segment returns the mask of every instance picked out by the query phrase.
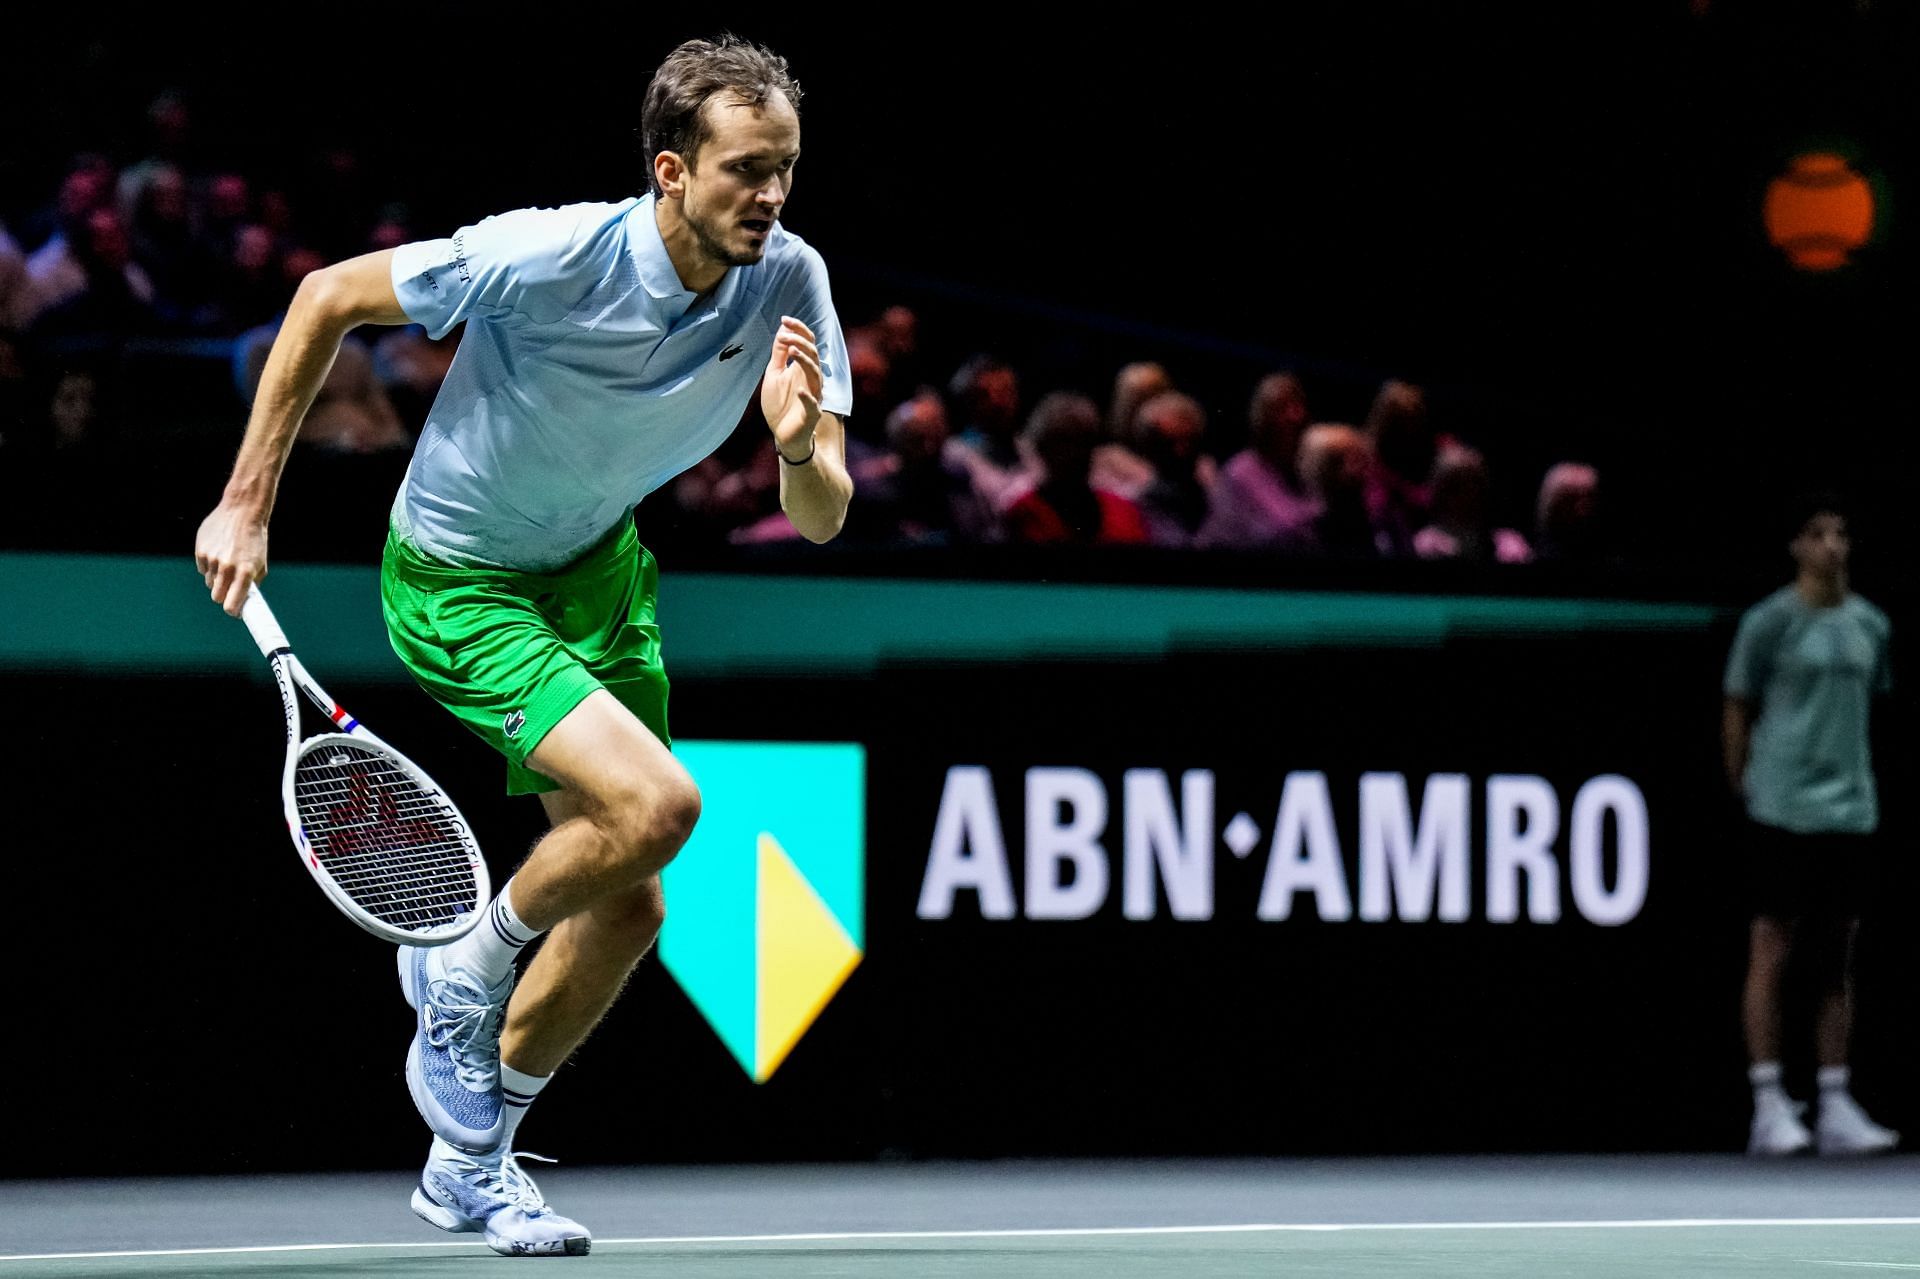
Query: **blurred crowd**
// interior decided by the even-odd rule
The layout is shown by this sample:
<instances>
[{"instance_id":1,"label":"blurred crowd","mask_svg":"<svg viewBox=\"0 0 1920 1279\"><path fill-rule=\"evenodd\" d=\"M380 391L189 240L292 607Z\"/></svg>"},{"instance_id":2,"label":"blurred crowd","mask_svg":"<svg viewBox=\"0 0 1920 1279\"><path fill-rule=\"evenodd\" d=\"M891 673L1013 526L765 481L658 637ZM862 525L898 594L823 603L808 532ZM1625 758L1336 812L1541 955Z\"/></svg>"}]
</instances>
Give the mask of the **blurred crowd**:
<instances>
[{"instance_id":1,"label":"blurred crowd","mask_svg":"<svg viewBox=\"0 0 1920 1279\"><path fill-rule=\"evenodd\" d=\"M1259 377L1233 402L1208 404L1160 362L1120 362L1108 387L1068 386L990 353L926 351L915 311L895 304L847 329L846 357L857 389L848 445L856 492L844 537L855 544L1121 544L1262 549L1286 556L1443 559L1497 563L1604 558L1598 471L1575 459L1547 468L1530 509L1497 519L1491 460L1458 431L1437 424L1422 386L1386 377L1359 422L1328 421L1315 412L1307 380L1283 368ZM233 394L206 411L240 425L279 321L301 278L329 262L417 238L404 205L369 199L350 151L320 154L311 183L259 181L244 172L195 167L187 107L167 96L150 111L150 155L121 167L97 153L75 156L47 201L0 227L0 450L16 457L110 441L115 356L133 342L230 351ZM350 335L301 432L302 445L338 454L405 456L453 359L460 333L438 342L413 326ZM778 509L779 470L768 433L750 407L729 443L647 502L683 542L762 543L798 537Z\"/></svg>"},{"instance_id":2,"label":"blurred crowd","mask_svg":"<svg viewBox=\"0 0 1920 1279\"><path fill-rule=\"evenodd\" d=\"M1602 557L1598 470L1575 460L1552 466L1543 478L1528 530L1496 522L1487 458L1480 451L1433 425L1423 388L1400 379L1384 380L1360 425L1315 420L1303 378L1289 371L1270 372L1251 388L1241 423L1216 424L1199 398L1182 391L1167 368L1152 362L1125 363L1115 374L1104 405L1076 390L1050 389L1028 403L1019 369L990 355L974 355L940 384L921 383L916 316L899 305L846 335L858 406L850 426L849 463L857 484L845 535L856 541L897 544L1060 543L1261 549L1294 556L1451 559L1501 563ZM797 536L777 511L778 463L763 431L748 433L675 483L673 501L714 535L745 543ZM1228 437L1243 443L1229 452L1216 443Z\"/></svg>"}]
</instances>

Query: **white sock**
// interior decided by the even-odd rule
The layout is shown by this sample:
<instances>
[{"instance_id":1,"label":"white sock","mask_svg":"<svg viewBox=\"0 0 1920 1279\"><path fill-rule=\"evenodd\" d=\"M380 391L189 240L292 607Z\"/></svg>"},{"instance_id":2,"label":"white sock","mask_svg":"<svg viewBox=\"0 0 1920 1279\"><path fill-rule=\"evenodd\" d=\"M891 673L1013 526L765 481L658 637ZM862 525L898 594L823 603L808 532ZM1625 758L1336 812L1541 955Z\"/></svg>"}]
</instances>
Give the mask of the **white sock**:
<instances>
[{"instance_id":1,"label":"white sock","mask_svg":"<svg viewBox=\"0 0 1920 1279\"><path fill-rule=\"evenodd\" d=\"M1776 1101L1781 1104L1789 1104L1789 1099L1782 1085L1782 1067L1778 1060L1753 1063L1748 1072L1756 1106L1765 1101Z\"/></svg>"},{"instance_id":2,"label":"white sock","mask_svg":"<svg viewBox=\"0 0 1920 1279\"><path fill-rule=\"evenodd\" d=\"M1844 1065L1820 1067L1817 1074L1818 1087L1822 1095L1833 1092L1848 1093L1850 1085L1850 1068Z\"/></svg>"},{"instance_id":3,"label":"white sock","mask_svg":"<svg viewBox=\"0 0 1920 1279\"><path fill-rule=\"evenodd\" d=\"M447 946L444 961L446 969L460 969L489 988L499 985L513 969L516 959L526 945L538 937L542 931L531 928L521 921L510 903L514 879L510 879L486 910L487 918L460 940Z\"/></svg>"},{"instance_id":4,"label":"white sock","mask_svg":"<svg viewBox=\"0 0 1920 1279\"><path fill-rule=\"evenodd\" d=\"M504 1121L501 1149L512 1151L515 1134L533 1100L548 1083L553 1076L534 1076L523 1073L502 1062L501 1069L501 1080Z\"/></svg>"}]
</instances>

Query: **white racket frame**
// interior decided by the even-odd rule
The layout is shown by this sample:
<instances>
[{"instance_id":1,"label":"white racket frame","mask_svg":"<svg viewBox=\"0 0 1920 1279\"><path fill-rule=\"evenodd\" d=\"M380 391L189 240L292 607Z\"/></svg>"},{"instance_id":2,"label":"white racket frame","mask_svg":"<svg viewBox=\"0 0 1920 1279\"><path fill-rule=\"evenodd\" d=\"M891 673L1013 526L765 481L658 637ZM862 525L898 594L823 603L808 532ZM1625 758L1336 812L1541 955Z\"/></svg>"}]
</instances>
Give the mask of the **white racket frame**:
<instances>
[{"instance_id":1,"label":"white racket frame","mask_svg":"<svg viewBox=\"0 0 1920 1279\"><path fill-rule=\"evenodd\" d=\"M327 693L300 662L257 585L250 587L242 607L241 618L272 670L282 699L288 745L281 782L285 821L300 861L330 900L348 918L376 937L399 945L438 946L458 940L477 926L491 897L490 874L467 820L444 790L410 760L364 726ZM359 749L379 752L436 799L454 822L473 869L477 896L462 920L419 931L395 927L358 905L335 881L311 847L300 819L295 790L296 763L309 748L334 740L351 741ZM341 730L302 740L295 686Z\"/></svg>"}]
</instances>

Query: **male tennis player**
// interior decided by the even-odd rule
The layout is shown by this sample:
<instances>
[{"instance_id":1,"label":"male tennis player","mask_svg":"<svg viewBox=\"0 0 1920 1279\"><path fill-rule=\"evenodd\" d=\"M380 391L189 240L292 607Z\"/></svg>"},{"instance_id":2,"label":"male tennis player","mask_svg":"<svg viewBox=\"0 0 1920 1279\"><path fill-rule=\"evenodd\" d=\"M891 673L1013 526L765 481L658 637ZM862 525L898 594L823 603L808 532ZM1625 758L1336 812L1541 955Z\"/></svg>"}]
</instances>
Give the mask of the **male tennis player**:
<instances>
[{"instance_id":1,"label":"male tennis player","mask_svg":"<svg viewBox=\"0 0 1920 1279\"><path fill-rule=\"evenodd\" d=\"M701 809L697 787L668 750L667 692L655 615L656 563L637 540L630 511L646 495L711 453L730 433L756 389L780 455L782 508L802 534L818 543L839 532L851 493L841 421L852 405L843 341L820 255L779 225L800 150L799 91L782 57L729 36L680 45L660 67L645 93L641 133L652 189L642 199L505 213L436 240L350 260L306 277L272 349L231 480L199 532L195 555L214 599L233 615L266 569L267 520L293 436L345 333L359 324L420 322L434 338L469 323L394 507L382 572L383 607L394 647L426 691L507 757L509 793L539 793L553 826L492 903L488 921L453 946L399 952L403 988L419 1015L406 1066L411 1095L436 1136L412 1206L421 1217L448 1231L483 1231L493 1250L510 1255L584 1255L589 1232L549 1208L512 1155L514 1133L529 1104L604 1013L663 921L660 872L686 841ZM515 989L515 957L542 933L548 936Z\"/></svg>"}]
</instances>

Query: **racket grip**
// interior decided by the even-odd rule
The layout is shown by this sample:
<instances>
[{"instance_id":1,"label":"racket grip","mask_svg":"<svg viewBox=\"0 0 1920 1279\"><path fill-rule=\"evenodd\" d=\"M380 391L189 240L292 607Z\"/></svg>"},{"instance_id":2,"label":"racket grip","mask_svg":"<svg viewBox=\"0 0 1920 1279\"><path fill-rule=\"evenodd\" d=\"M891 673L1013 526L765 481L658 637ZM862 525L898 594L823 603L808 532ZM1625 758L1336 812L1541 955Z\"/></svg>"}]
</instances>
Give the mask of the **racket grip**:
<instances>
[{"instance_id":1,"label":"racket grip","mask_svg":"<svg viewBox=\"0 0 1920 1279\"><path fill-rule=\"evenodd\" d=\"M276 652L291 648L287 638L267 604L257 582L249 588L242 607L241 617L262 653L270 657Z\"/></svg>"}]
</instances>

